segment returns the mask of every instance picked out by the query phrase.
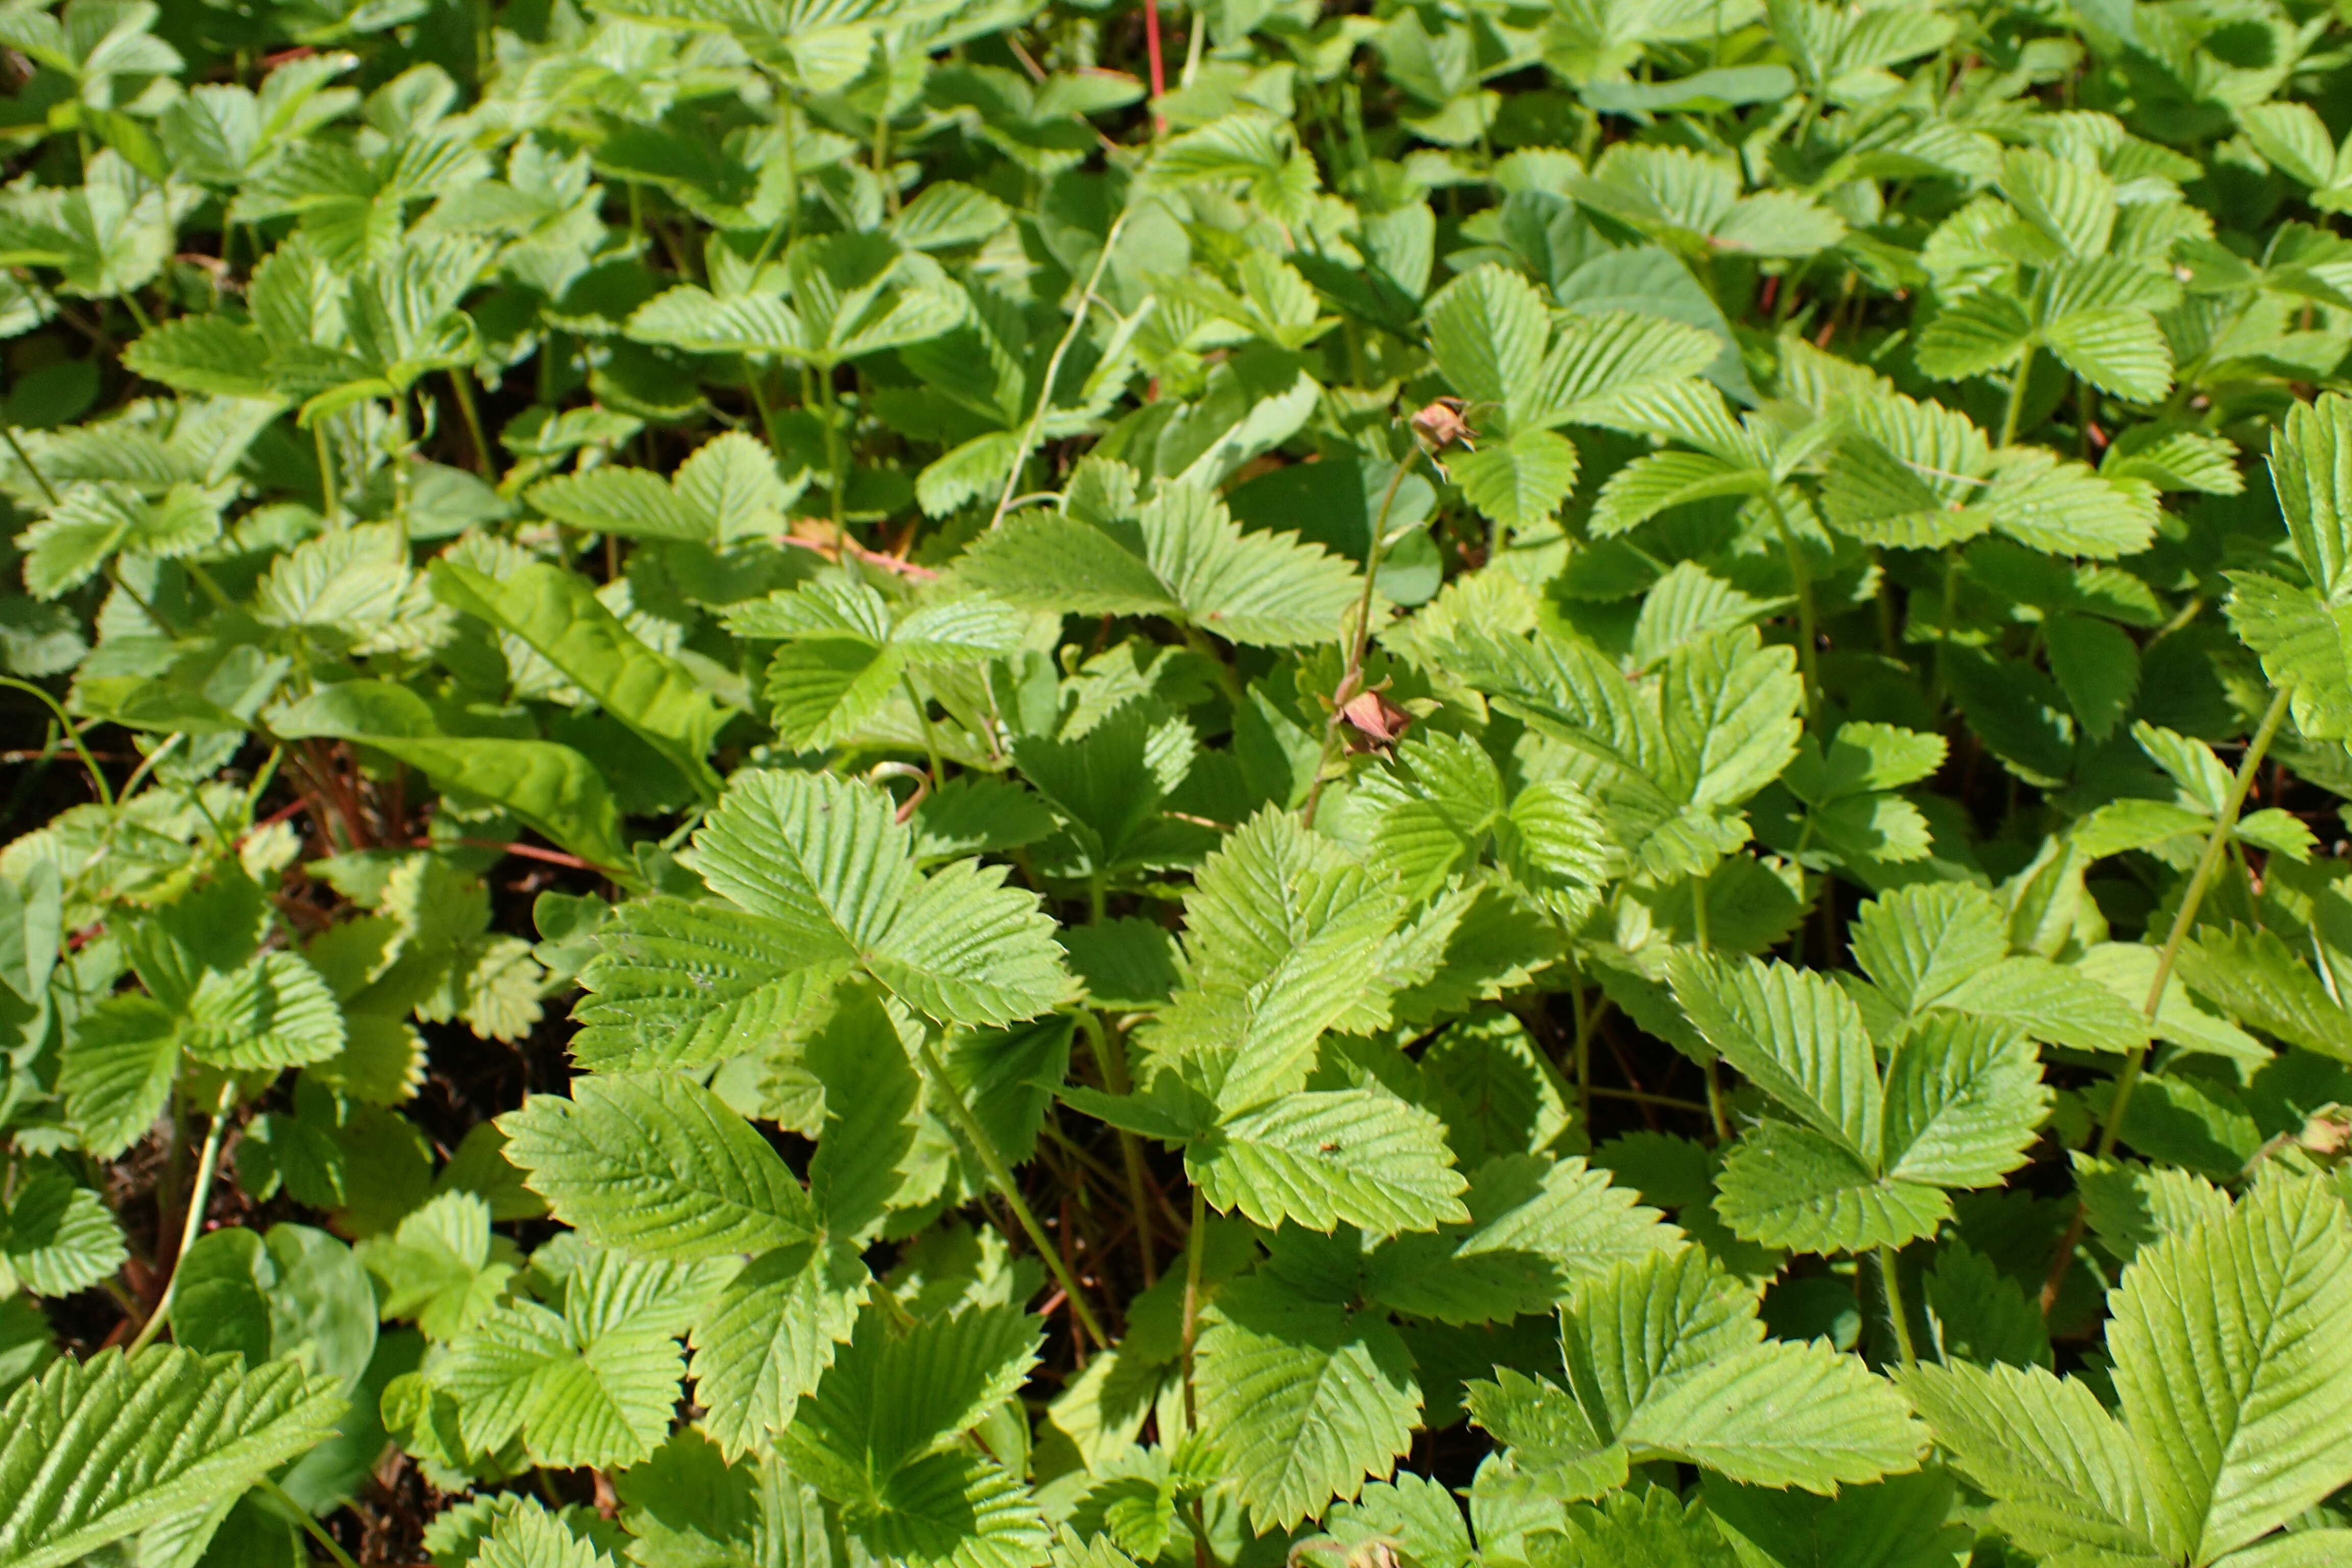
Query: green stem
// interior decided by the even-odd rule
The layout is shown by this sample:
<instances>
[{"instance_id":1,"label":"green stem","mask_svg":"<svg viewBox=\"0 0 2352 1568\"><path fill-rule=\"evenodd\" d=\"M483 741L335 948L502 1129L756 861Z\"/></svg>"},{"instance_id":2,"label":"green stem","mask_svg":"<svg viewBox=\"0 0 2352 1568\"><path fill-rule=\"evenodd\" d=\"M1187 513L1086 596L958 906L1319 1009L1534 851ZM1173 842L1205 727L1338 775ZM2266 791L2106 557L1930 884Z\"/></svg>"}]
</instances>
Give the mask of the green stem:
<instances>
[{"instance_id":1,"label":"green stem","mask_svg":"<svg viewBox=\"0 0 2352 1568\"><path fill-rule=\"evenodd\" d=\"M1811 580L1791 525L1775 490L1768 489L1765 498L1782 544L1798 604L1800 638L1798 651L1803 679L1803 698L1806 721L1809 728L1819 721L1822 694L1817 665L1817 619Z\"/></svg>"},{"instance_id":2,"label":"green stem","mask_svg":"<svg viewBox=\"0 0 2352 1568\"><path fill-rule=\"evenodd\" d=\"M944 784L943 762L933 723L928 712L928 703L914 684L909 675L902 674L901 682L919 719L929 763L931 788L936 789Z\"/></svg>"},{"instance_id":3,"label":"green stem","mask_svg":"<svg viewBox=\"0 0 2352 1568\"><path fill-rule=\"evenodd\" d=\"M1890 1321L1893 1329L1901 1364L1906 1371L1916 1366L1916 1357L1906 1305L1899 1281L1897 1256L1894 1248L1883 1244L1876 1250L1876 1259Z\"/></svg>"},{"instance_id":4,"label":"green stem","mask_svg":"<svg viewBox=\"0 0 2352 1568\"><path fill-rule=\"evenodd\" d=\"M1204 1192L1195 1184L1191 1194L1191 1221L1186 1241L1185 1279L1181 1314L1181 1353L1183 1403L1188 1434L1198 1429L1197 1404L1195 1387L1195 1352L1201 1300L1206 1217Z\"/></svg>"},{"instance_id":5,"label":"green stem","mask_svg":"<svg viewBox=\"0 0 2352 1568\"><path fill-rule=\"evenodd\" d=\"M775 439L772 420L762 385L761 374L755 371L749 355L738 355L749 395L760 422L760 437L764 445Z\"/></svg>"},{"instance_id":6,"label":"green stem","mask_svg":"<svg viewBox=\"0 0 2352 1568\"><path fill-rule=\"evenodd\" d=\"M2005 407L1999 444L2002 448L2012 445L2016 437L2036 352L2035 346L2030 339L2021 353Z\"/></svg>"},{"instance_id":7,"label":"green stem","mask_svg":"<svg viewBox=\"0 0 2352 1568\"><path fill-rule=\"evenodd\" d=\"M2152 1023L2158 1016L2179 951L2194 926L2198 910L2231 840L2234 825L2263 757L2290 709L2293 687L2285 684L2275 692L2232 778L2231 787L2175 912L2143 1005L2143 1015ZM2128 1106L2144 1070L2148 1047L2145 1043L2129 1055L2111 1093L2094 1152L2102 1161L2113 1156ZM2060 1243L2042 1287L2039 1303L2045 1318L2053 1311L2087 1225L2087 1209L2080 1204Z\"/></svg>"},{"instance_id":8,"label":"green stem","mask_svg":"<svg viewBox=\"0 0 2352 1568\"><path fill-rule=\"evenodd\" d=\"M322 1545L340 1568L358 1568L358 1565L310 1512L293 1499L273 1479L265 1477L257 1484L258 1489L268 1493L285 1509L289 1511L310 1536Z\"/></svg>"},{"instance_id":9,"label":"green stem","mask_svg":"<svg viewBox=\"0 0 2352 1568\"><path fill-rule=\"evenodd\" d=\"M235 1091L233 1079L222 1086L201 1152L171 1276L157 1304L128 1348L127 1353L133 1356L152 1342L168 1320L186 1255L201 1234Z\"/></svg>"},{"instance_id":10,"label":"green stem","mask_svg":"<svg viewBox=\"0 0 2352 1568\"><path fill-rule=\"evenodd\" d=\"M1034 450L1052 405L1054 390L1065 359L1082 329L1129 216L1131 208L1122 210L1110 225L1100 254L1074 310L1071 321L1047 363L1032 416L1024 429L998 502L988 525L991 531L1001 523L1019 489L1027 460Z\"/></svg>"},{"instance_id":11,"label":"green stem","mask_svg":"<svg viewBox=\"0 0 2352 1568\"><path fill-rule=\"evenodd\" d=\"M325 420L313 422L314 441L320 475L325 522L331 530L341 530L343 521L330 438Z\"/></svg>"},{"instance_id":12,"label":"green stem","mask_svg":"<svg viewBox=\"0 0 2352 1568\"><path fill-rule=\"evenodd\" d=\"M954 1086L931 1041L927 1037L920 1045L920 1059L933 1092L970 1144L1000 1196L1003 1198L1066 1298L1075 1319L1097 1345L1108 1350L1111 1344L1077 1283L1016 1185L1010 1170L993 1141Z\"/></svg>"},{"instance_id":13,"label":"green stem","mask_svg":"<svg viewBox=\"0 0 2352 1568\"><path fill-rule=\"evenodd\" d=\"M59 495L39 469L19 441L14 426L0 425L0 437L5 437L7 445L17 459L31 476L52 507L59 504Z\"/></svg>"},{"instance_id":14,"label":"green stem","mask_svg":"<svg viewBox=\"0 0 2352 1568\"><path fill-rule=\"evenodd\" d=\"M478 471L485 480L496 484L496 467L470 383L470 373L454 366L446 374L453 389L477 457Z\"/></svg>"},{"instance_id":15,"label":"green stem","mask_svg":"<svg viewBox=\"0 0 2352 1568\"><path fill-rule=\"evenodd\" d=\"M1379 570L1386 553L1389 518L1402 481L1412 466L1412 457L1400 460L1378 508L1370 539L1348 660L1333 697L1317 771L1302 810L1302 825L1312 828L1327 778L1340 749L1346 706L1360 694L1363 670L1371 635L1370 616Z\"/></svg>"},{"instance_id":16,"label":"green stem","mask_svg":"<svg viewBox=\"0 0 2352 1568\"><path fill-rule=\"evenodd\" d=\"M1139 1247L1142 1277L1147 1289L1157 1280L1148 1186L1140 1142L1136 1134L1126 1129L1117 1130ZM1114 1094L1128 1095L1132 1088L1122 1043L1115 1033L1107 1029L1091 1009L1081 1009L1076 1016L1080 1029L1085 1033L1106 1087Z\"/></svg>"},{"instance_id":17,"label":"green stem","mask_svg":"<svg viewBox=\"0 0 2352 1568\"><path fill-rule=\"evenodd\" d=\"M26 692L47 706L58 719L68 741L88 772L101 804L110 809L115 803L114 794L86 744L79 727L67 710L49 692L32 683L11 677L0 676L0 686Z\"/></svg>"},{"instance_id":18,"label":"green stem","mask_svg":"<svg viewBox=\"0 0 2352 1568\"><path fill-rule=\"evenodd\" d=\"M1574 1021L1573 1065L1580 1114L1586 1132L1590 1133L1593 1089L1591 1058L1591 1045L1594 1021L1593 1010L1587 1005L1580 976L1570 988Z\"/></svg>"},{"instance_id":19,"label":"green stem","mask_svg":"<svg viewBox=\"0 0 2352 1568\"><path fill-rule=\"evenodd\" d=\"M2275 693L2233 775L2231 787L2186 888L2160 952L2142 1012L2152 1022L2157 1016L2180 949L2193 928L2203 899L2232 838L2232 831L2263 759L2291 707L2293 687L2287 684ZM2112 1156L2124 1116L2144 1066L2148 1047L2144 1045L2129 1056L2111 1098L2095 1152L2099 1159Z\"/></svg>"}]
</instances>

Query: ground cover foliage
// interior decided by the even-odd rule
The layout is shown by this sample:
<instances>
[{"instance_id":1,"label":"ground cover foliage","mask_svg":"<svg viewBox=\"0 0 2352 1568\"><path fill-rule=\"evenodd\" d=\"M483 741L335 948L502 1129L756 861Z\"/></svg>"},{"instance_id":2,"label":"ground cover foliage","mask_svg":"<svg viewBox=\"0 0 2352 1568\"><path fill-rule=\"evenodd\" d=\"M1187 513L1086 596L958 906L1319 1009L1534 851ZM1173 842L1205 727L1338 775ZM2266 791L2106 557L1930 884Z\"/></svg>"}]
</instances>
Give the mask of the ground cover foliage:
<instances>
[{"instance_id":1,"label":"ground cover foliage","mask_svg":"<svg viewBox=\"0 0 2352 1568\"><path fill-rule=\"evenodd\" d=\"M1107 0L76 0L0 7L0 261L8 820L0 862L0 1566L474 1563L484 1568L2308 1568L2352 1560L2352 1227L2341 1171L2351 1095L2352 402L2347 34L2311 0L1227 0L1156 11Z\"/></svg>"}]
</instances>

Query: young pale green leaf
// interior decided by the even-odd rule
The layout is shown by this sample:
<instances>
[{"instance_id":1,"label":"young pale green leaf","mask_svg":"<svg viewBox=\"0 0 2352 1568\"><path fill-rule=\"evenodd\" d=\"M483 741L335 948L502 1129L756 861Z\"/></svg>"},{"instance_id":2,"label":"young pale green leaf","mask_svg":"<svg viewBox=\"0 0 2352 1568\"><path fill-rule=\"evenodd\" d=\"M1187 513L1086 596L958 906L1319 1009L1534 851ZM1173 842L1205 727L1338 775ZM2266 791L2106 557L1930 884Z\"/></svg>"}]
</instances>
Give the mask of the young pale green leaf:
<instances>
[{"instance_id":1,"label":"young pale green leaf","mask_svg":"<svg viewBox=\"0 0 2352 1568\"><path fill-rule=\"evenodd\" d=\"M1214 493L1195 482L1171 484L1139 510L1130 534L1116 537L1099 525L1064 513L1020 512L982 537L956 563L958 577L1019 606L1066 613L1167 616L1238 644L1288 647L1334 639L1361 588L1349 563L1288 533L1244 532Z\"/></svg>"},{"instance_id":2,"label":"young pale green leaf","mask_svg":"<svg viewBox=\"0 0 2352 1568\"><path fill-rule=\"evenodd\" d=\"M784 1247L755 1258L726 1285L712 1310L693 1328L691 1369L698 1402L706 1407L703 1427L731 1458L772 1446L774 1435L788 1425L802 1396L814 1393L840 1344L848 1341L872 1281L853 1247L839 1241L813 1241Z\"/></svg>"},{"instance_id":3,"label":"young pale green leaf","mask_svg":"<svg viewBox=\"0 0 2352 1568\"><path fill-rule=\"evenodd\" d=\"M811 1240L816 1221L804 1190L762 1138L708 1090L680 1075L664 1074L576 1078L571 1099L539 1094L500 1121L509 1159L561 1216L598 1246L625 1248L646 1257L688 1260L760 1251Z\"/></svg>"}]
</instances>

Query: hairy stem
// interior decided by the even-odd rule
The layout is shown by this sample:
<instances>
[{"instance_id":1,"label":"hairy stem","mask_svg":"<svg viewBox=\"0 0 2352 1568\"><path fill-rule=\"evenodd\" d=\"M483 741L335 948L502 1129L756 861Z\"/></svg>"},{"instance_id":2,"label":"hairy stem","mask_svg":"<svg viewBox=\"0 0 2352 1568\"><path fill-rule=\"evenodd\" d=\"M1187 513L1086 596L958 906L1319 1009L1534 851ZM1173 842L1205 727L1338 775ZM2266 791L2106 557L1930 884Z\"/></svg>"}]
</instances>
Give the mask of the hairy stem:
<instances>
[{"instance_id":1,"label":"hairy stem","mask_svg":"<svg viewBox=\"0 0 2352 1568\"><path fill-rule=\"evenodd\" d=\"M2012 445L2017 435L2036 351L2035 345L2029 340L2021 356L2005 405L1999 443L2003 447Z\"/></svg>"},{"instance_id":2,"label":"hairy stem","mask_svg":"<svg viewBox=\"0 0 2352 1568\"><path fill-rule=\"evenodd\" d=\"M268 1494L283 1508L292 1514L306 1531L326 1550L331 1559L341 1568L360 1567L314 1516L281 1489L278 1482L266 1477L258 1483L258 1488Z\"/></svg>"},{"instance_id":3,"label":"hairy stem","mask_svg":"<svg viewBox=\"0 0 2352 1568\"><path fill-rule=\"evenodd\" d=\"M2251 739L2171 922L2143 1004L2143 1016L2152 1023L2157 1018L2181 947L2194 928L2200 905L2232 840L2233 829L2262 763L2290 709L2294 689L2290 683L2278 689ZM2108 1101L2094 1152L2102 1160L2112 1157L2128 1106L2145 1067L2149 1047L2145 1043L2128 1056ZM2087 1214L2079 1205L2051 1267L2040 1297L2045 1317L2053 1308L2087 1223Z\"/></svg>"},{"instance_id":4,"label":"hairy stem","mask_svg":"<svg viewBox=\"0 0 2352 1568\"><path fill-rule=\"evenodd\" d=\"M1047 363L1033 412L1017 446L1003 487L987 528L992 530L1002 523L1020 486L1025 466L1035 447L1052 405L1054 392L1063 363L1097 299L1097 292L1132 207L1122 209L1110 225L1101 251L1075 307L1070 323Z\"/></svg>"},{"instance_id":5,"label":"hairy stem","mask_svg":"<svg viewBox=\"0 0 2352 1568\"><path fill-rule=\"evenodd\" d=\"M14 426L0 424L0 437L5 437L7 445L19 462L26 469L52 507L60 503L58 494L20 443Z\"/></svg>"},{"instance_id":6,"label":"hairy stem","mask_svg":"<svg viewBox=\"0 0 2352 1568\"><path fill-rule=\"evenodd\" d=\"M85 742L79 726L63 706L48 692L36 684L11 677L0 676L0 686L28 693L47 707L57 719L71 746L84 765L101 804L110 809L116 801L113 792Z\"/></svg>"},{"instance_id":7,"label":"hairy stem","mask_svg":"<svg viewBox=\"0 0 2352 1568\"><path fill-rule=\"evenodd\" d=\"M1906 1308L1899 1280L1897 1254L1893 1247L1882 1244L1876 1250L1876 1260L1889 1320L1892 1326L1901 1365L1907 1370L1916 1365L1916 1357Z\"/></svg>"},{"instance_id":8,"label":"hairy stem","mask_svg":"<svg viewBox=\"0 0 2352 1568\"><path fill-rule=\"evenodd\" d=\"M1341 747L1346 708L1362 690L1363 669L1371 635L1371 614L1379 570L1386 552L1389 518L1402 481L1412 467L1412 458L1401 459L1385 489L1374 521L1347 662L1333 697L1317 771L1302 810L1302 824L1312 828L1328 773Z\"/></svg>"},{"instance_id":9,"label":"hairy stem","mask_svg":"<svg viewBox=\"0 0 2352 1568\"><path fill-rule=\"evenodd\" d=\"M1811 575L1803 559L1798 541L1776 491L1767 489L1766 500L1783 548L1797 602L1799 620L1798 653L1803 679L1803 709L1808 728L1819 722L1823 694L1818 672L1816 643L1818 621Z\"/></svg>"},{"instance_id":10,"label":"hairy stem","mask_svg":"<svg viewBox=\"0 0 2352 1568\"><path fill-rule=\"evenodd\" d=\"M953 1083L929 1038L919 1047L922 1064L932 1089L972 1149L1000 1196L1004 1200L1066 1296L1075 1319L1097 1345L1108 1350L1111 1343L1074 1277L1020 1192L1001 1152Z\"/></svg>"},{"instance_id":11,"label":"hairy stem","mask_svg":"<svg viewBox=\"0 0 2352 1568\"><path fill-rule=\"evenodd\" d=\"M1150 1209L1141 1144L1136 1134L1127 1129L1118 1129L1118 1134L1139 1249L1142 1278L1147 1289L1156 1281L1156 1271ZM1116 1034L1106 1027L1092 1009L1081 1009L1076 1016L1079 1027L1086 1035L1107 1089L1114 1094L1127 1095L1132 1088L1123 1045ZM1099 879L1093 886L1099 893Z\"/></svg>"},{"instance_id":12,"label":"hairy stem","mask_svg":"<svg viewBox=\"0 0 2352 1568\"><path fill-rule=\"evenodd\" d=\"M1195 1387L1195 1358L1206 1226L1206 1208L1203 1192L1197 1184L1192 1188L1190 1225L1186 1239L1185 1282L1182 1302L1181 1345L1182 1395L1188 1433L1198 1429L1197 1398Z\"/></svg>"},{"instance_id":13,"label":"hairy stem","mask_svg":"<svg viewBox=\"0 0 2352 1568\"><path fill-rule=\"evenodd\" d=\"M155 1307L130 1345L127 1353L134 1355L152 1342L166 1323L187 1253L202 1233L212 1183L215 1173L235 1092L234 1079L223 1083L200 1153L171 1275Z\"/></svg>"}]
</instances>

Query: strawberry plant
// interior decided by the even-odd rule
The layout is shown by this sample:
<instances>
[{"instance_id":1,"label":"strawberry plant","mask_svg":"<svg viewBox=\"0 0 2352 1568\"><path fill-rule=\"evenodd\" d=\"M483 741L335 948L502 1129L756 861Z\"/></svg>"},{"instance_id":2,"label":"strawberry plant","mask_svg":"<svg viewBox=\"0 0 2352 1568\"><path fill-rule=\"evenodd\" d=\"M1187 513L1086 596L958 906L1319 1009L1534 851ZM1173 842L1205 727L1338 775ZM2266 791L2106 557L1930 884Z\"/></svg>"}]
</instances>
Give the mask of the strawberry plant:
<instances>
[{"instance_id":1,"label":"strawberry plant","mask_svg":"<svg viewBox=\"0 0 2352 1568\"><path fill-rule=\"evenodd\" d=\"M2312 0L11 0L0 8L0 561L7 812L0 873L0 1568L472 1564L508 1568L2313 1568L2352 1561L2352 41Z\"/></svg>"}]
</instances>

